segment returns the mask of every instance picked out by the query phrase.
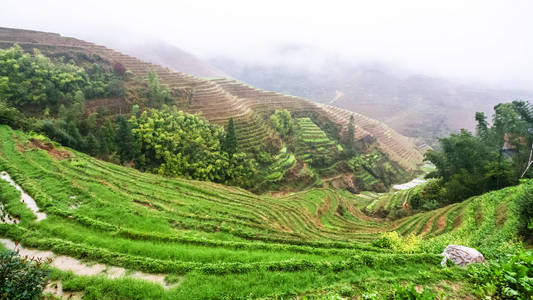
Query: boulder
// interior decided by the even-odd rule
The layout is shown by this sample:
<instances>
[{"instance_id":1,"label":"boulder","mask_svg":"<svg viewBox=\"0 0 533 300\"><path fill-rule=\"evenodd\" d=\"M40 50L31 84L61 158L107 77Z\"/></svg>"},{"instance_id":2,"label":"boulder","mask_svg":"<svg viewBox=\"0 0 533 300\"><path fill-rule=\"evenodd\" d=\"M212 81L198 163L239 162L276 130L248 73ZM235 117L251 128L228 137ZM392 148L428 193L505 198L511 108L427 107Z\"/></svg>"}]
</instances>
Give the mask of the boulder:
<instances>
[{"instance_id":1,"label":"boulder","mask_svg":"<svg viewBox=\"0 0 533 300\"><path fill-rule=\"evenodd\" d=\"M441 264L444 267L446 263L447 259L449 259L457 265L463 267L469 264L474 263L481 263L485 262L483 255L478 251L476 249L458 245L448 245L444 250L442 254L444 257Z\"/></svg>"}]
</instances>

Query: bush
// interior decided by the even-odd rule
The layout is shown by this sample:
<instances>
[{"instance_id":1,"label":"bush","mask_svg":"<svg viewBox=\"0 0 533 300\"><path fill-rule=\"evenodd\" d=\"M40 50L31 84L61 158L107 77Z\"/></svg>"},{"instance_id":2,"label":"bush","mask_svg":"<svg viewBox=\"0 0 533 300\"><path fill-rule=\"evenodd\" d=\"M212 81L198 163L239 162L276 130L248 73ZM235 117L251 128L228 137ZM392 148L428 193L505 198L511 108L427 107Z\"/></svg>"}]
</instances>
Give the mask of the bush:
<instances>
[{"instance_id":1,"label":"bush","mask_svg":"<svg viewBox=\"0 0 533 300\"><path fill-rule=\"evenodd\" d=\"M476 286L476 293L480 298L501 299L531 299L533 296L533 252L529 251L512 256L506 260L498 262L493 262L488 265L472 265L469 270L470 279Z\"/></svg>"},{"instance_id":2,"label":"bush","mask_svg":"<svg viewBox=\"0 0 533 300\"><path fill-rule=\"evenodd\" d=\"M19 110L9 105L5 100L0 100L0 124L5 124L10 126L15 129L27 129L28 125L23 114Z\"/></svg>"},{"instance_id":3,"label":"bush","mask_svg":"<svg viewBox=\"0 0 533 300\"><path fill-rule=\"evenodd\" d=\"M527 240L533 238L532 229L533 231L533 185L526 185L526 189L524 193L517 199L517 203L519 214L520 214L519 219L519 230L520 234L524 236Z\"/></svg>"},{"instance_id":4,"label":"bush","mask_svg":"<svg viewBox=\"0 0 533 300\"><path fill-rule=\"evenodd\" d=\"M437 298L430 290L425 289L419 293L415 288L413 284L410 284L407 286L400 285L395 288L394 292L390 295L389 299L400 300L412 300L416 299L427 300L432 300Z\"/></svg>"},{"instance_id":5,"label":"bush","mask_svg":"<svg viewBox=\"0 0 533 300\"><path fill-rule=\"evenodd\" d=\"M293 133L294 128L295 124L293 118L292 120L291 114L287 109L283 109L281 110L277 110L270 116L270 120L274 129L282 136L280 137L286 138Z\"/></svg>"},{"instance_id":6,"label":"bush","mask_svg":"<svg viewBox=\"0 0 533 300\"><path fill-rule=\"evenodd\" d=\"M405 237L400 236L397 232L393 231L391 232L386 232L381 235L381 238L373 242L373 245L380 248L387 248L397 252L410 253L416 252L419 248L420 243L422 238L416 236L412 234Z\"/></svg>"},{"instance_id":7,"label":"bush","mask_svg":"<svg viewBox=\"0 0 533 300\"><path fill-rule=\"evenodd\" d=\"M47 270L43 268L42 262L20 257L17 252L8 251L0 253L0 283L0 299L39 299L42 292L46 284L46 278L48 274Z\"/></svg>"}]
</instances>

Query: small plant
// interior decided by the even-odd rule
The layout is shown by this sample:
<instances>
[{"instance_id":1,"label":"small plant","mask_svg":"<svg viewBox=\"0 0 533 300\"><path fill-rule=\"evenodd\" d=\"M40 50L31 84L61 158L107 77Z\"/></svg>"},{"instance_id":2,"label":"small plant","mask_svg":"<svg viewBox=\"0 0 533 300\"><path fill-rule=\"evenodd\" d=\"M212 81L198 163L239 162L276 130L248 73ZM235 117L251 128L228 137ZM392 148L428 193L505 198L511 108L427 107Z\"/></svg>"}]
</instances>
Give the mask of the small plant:
<instances>
[{"instance_id":1,"label":"small plant","mask_svg":"<svg viewBox=\"0 0 533 300\"><path fill-rule=\"evenodd\" d=\"M432 300L437 298L429 289L425 289L420 292L418 292L412 283L407 286L400 285L396 287L393 293L389 297L389 299L400 300L413 300L417 299L424 300Z\"/></svg>"},{"instance_id":2,"label":"small plant","mask_svg":"<svg viewBox=\"0 0 533 300\"><path fill-rule=\"evenodd\" d=\"M491 263L487 266L479 265L473 265L469 270L471 280L477 287L476 293L480 298L501 299L531 299L533 296L533 252L529 251L520 253L511 257L504 261Z\"/></svg>"},{"instance_id":3,"label":"small plant","mask_svg":"<svg viewBox=\"0 0 533 300\"><path fill-rule=\"evenodd\" d=\"M352 287L348 286L342 286L339 290L339 294L344 297L352 297L354 295L354 291L353 291Z\"/></svg>"},{"instance_id":4,"label":"small plant","mask_svg":"<svg viewBox=\"0 0 533 300\"><path fill-rule=\"evenodd\" d=\"M0 253L0 283L0 299L22 300L25 299L39 299L40 296L46 284L46 279L48 272L43 265L43 261L32 259L25 257L20 257L17 252L8 251Z\"/></svg>"}]
</instances>

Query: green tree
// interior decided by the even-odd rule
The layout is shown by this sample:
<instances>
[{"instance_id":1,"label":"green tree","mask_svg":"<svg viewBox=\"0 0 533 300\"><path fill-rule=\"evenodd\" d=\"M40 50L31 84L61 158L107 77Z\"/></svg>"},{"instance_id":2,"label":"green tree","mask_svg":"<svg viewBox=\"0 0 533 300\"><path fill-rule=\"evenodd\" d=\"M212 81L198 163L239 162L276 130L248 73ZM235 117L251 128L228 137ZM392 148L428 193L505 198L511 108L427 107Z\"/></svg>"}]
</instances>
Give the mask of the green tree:
<instances>
[{"instance_id":1,"label":"green tree","mask_svg":"<svg viewBox=\"0 0 533 300\"><path fill-rule=\"evenodd\" d=\"M115 127L109 119L107 119L102 126L98 132L99 146L100 146L99 155L102 157L107 157L113 153L117 150L116 135Z\"/></svg>"},{"instance_id":2,"label":"green tree","mask_svg":"<svg viewBox=\"0 0 533 300\"><path fill-rule=\"evenodd\" d=\"M62 101L70 102L75 99L79 99L83 96L82 87L87 84L87 77L83 68L70 64L55 64L48 58L43 55L37 50L31 55L25 52L18 44L12 47L4 50L0 49L0 96L10 102L18 106L29 104L43 104L50 103L55 104Z\"/></svg>"},{"instance_id":3,"label":"green tree","mask_svg":"<svg viewBox=\"0 0 533 300\"><path fill-rule=\"evenodd\" d=\"M99 141L92 133L89 133L87 136L87 153L93 156L96 156L99 152L100 148Z\"/></svg>"},{"instance_id":4,"label":"green tree","mask_svg":"<svg viewBox=\"0 0 533 300\"><path fill-rule=\"evenodd\" d=\"M23 129L28 129L28 125L26 120L23 114L18 110L7 103L6 101L0 100L0 124L5 124L10 126L16 129L22 128Z\"/></svg>"},{"instance_id":5,"label":"green tree","mask_svg":"<svg viewBox=\"0 0 533 300\"><path fill-rule=\"evenodd\" d=\"M488 130L488 123L486 119L486 115L482 112L476 112L475 116L475 120L477 121L476 131L477 129L477 136L485 140L487 140L489 135Z\"/></svg>"},{"instance_id":6,"label":"green tree","mask_svg":"<svg viewBox=\"0 0 533 300\"><path fill-rule=\"evenodd\" d=\"M233 118L230 118L228 124L225 138L223 148L224 151L227 152L230 158L234 155L233 154L237 152L237 140Z\"/></svg>"},{"instance_id":7,"label":"green tree","mask_svg":"<svg viewBox=\"0 0 533 300\"><path fill-rule=\"evenodd\" d=\"M427 152L425 158L436 166L436 171L430 173L427 177L439 178L446 193L444 199L448 202L455 202L463 200L474 195L483 193L488 191L517 183L517 178L514 174L512 166L507 160L503 159L497 147L494 147L478 137L474 136L468 131L463 129L458 134L452 134L446 138L440 139L441 150L437 151L431 150Z\"/></svg>"},{"instance_id":8,"label":"green tree","mask_svg":"<svg viewBox=\"0 0 533 300\"><path fill-rule=\"evenodd\" d=\"M255 169L255 161L247 158L245 153L234 153L231 158L222 148L225 138L223 129L219 126L210 123L203 118L180 111L151 109L153 110L143 112L139 117L131 117L130 121L133 126L133 133L140 147L139 158L135 164L138 168L169 176L182 176L188 178L243 185L251 183Z\"/></svg>"},{"instance_id":9,"label":"green tree","mask_svg":"<svg viewBox=\"0 0 533 300\"><path fill-rule=\"evenodd\" d=\"M137 152L137 147L135 138L132 132L132 129L130 124L126 118L122 116L117 117L118 129L116 132L115 141L117 146L117 150L119 157L121 163L129 162L133 160L136 156Z\"/></svg>"},{"instance_id":10,"label":"green tree","mask_svg":"<svg viewBox=\"0 0 533 300\"><path fill-rule=\"evenodd\" d=\"M276 110L270 117L271 122L274 128L281 136L281 137L285 138L292 134L294 129L294 121L291 116L291 113L285 109L280 110Z\"/></svg>"},{"instance_id":11,"label":"green tree","mask_svg":"<svg viewBox=\"0 0 533 300\"><path fill-rule=\"evenodd\" d=\"M171 104L174 100L167 85L161 83L156 73L151 70L148 74L147 80L148 88L144 91L145 97L149 100L152 105L158 105L160 106L164 104Z\"/></svg>"},{"instance_id":12,"label":"green tree","mask_svg":"<svg viewBox=\"0 0 533 300\"><path fill-rule=\"evenodd\" d=\"M355 153L354 147L355 137L355 130L354 117L355 116L351 115L349 121L347 129L344 135L344 142L346 146L345 149L345 154L348 158L349 157L353 156Z\"/></svg>"}]
</instances>

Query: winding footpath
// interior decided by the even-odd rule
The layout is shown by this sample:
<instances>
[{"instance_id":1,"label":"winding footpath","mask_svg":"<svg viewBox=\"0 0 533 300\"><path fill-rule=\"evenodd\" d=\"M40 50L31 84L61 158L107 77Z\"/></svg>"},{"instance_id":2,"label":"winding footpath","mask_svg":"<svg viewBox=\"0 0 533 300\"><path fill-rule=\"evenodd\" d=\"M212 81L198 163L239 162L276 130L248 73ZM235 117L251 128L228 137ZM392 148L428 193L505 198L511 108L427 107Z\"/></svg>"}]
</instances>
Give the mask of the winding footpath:
<instances>
[{"instance_id":1,"label":"winding footpath","mask_svg":"<svg viewBox=\"0 0 533 300\"><path fill-rule=\"evenodd\" d=\"M21 257L30 257L42 261L50 261L49 265L62 271L70 271L76 275L83 276L93 276L97 275L104 276L109 279L124 278L131 278L138 279L158 284L167 289L178 287L181 281L174 284L168 284L165 280L165 274L154 274L137 271L130 272L124 268L96 263L85 263L73 257L58 255L50 251L46 251L34 249L25 248L8 239L0 239L0 243L9 250L18 252ZM7 172L4 171L0 173L0 178L8 182L18 190L21 194L21 201L33 212L37 219L37 222L46 219L47 215L43 212L40 212L39 208L33 198L23 191L21 187L15 183ZM5 214L3 222L10 224L15 224L19 222Z\"/></svg>"}]
</instances>

